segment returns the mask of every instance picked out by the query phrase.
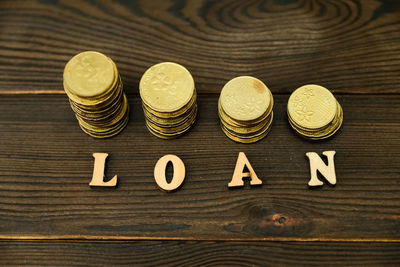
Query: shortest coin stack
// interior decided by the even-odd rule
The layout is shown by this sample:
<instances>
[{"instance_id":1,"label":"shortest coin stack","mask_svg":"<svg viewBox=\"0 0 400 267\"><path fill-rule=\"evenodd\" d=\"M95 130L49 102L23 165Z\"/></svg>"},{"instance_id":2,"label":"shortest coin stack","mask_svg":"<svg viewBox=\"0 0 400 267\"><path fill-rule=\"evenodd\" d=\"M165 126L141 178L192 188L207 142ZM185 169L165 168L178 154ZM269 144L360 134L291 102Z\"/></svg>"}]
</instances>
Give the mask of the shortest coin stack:
<instances>
[{"instance_id":1,"label":"shortest coin stack","mask_svg":"<svg viewBox=\"0 0 400 267\"><path fill-rule=\"evenodd\" d=\"M160 138L169 139L177 137L183 134L189 130L196 120L197 112L196 93L194 81L189 71L181 65L170 62L163 62L155 65L149 68L142 77L139 86L140 94L147 127L152 134Z\"/></svg>"},{"instance_id":2,"label":"shortest coin stack","mask_svg":"<svg viewBox=\"0 0 400 267\"><path fill-rule=\"evenodd\" d=\"M338 131L343 121L343 112L341 107L331 92L327 89L318 85L305 85L295 90L291 95L288 102L287 111L290 124L295 131L302 136L308 139L315 140L325 139L331 136Z\"/></svg>"},{"instance_id":3,"label":"shortest coin stack","mask_svg":"<svg viewBox=\"0 0 400 267\"><path fill-rule=\"evenodd\" d=\"M64 89L68 96L71 107L75 113L77 119L82 130L89 135L96 138L105 138L113 136L122 131L127 124L129 109L127 99L123 91L123 87L122 82L115 64L110 58L100 53L92 51L87 51L74 56L66 65L64 71Z\"/></svg>"},{"instance_id":4,"label":"shortest coin stack","mask_svg":"<svg viewBox=\"0 0 400 267\"><path fill-rule=\"evenodd\" d=\"M221 92L218 104L218 110L221 123L221 127L224 133L231 139L237 142L244 143L252 143L260 140L266 136L270 130L273 118L273 98L271 92L263 82L253 77L247 76L241 76L233 79L224 86Z\"/></svg>"}]
</instances>

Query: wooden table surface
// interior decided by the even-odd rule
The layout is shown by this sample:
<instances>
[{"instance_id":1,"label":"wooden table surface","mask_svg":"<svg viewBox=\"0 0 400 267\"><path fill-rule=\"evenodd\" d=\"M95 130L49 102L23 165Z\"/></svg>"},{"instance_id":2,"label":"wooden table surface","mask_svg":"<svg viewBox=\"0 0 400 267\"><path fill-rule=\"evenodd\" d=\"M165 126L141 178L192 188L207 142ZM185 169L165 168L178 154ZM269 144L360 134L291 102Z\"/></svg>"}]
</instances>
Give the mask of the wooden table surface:
<instances>
[{"instance_id":1,"label":"wooden table surface","mask_svg":"<svg viewBox=\"0 0 400 267\"><path fill-rule=\"evenodd\" d=\"M9 266L34 265L107 265L191 266L280 265L308 266L313 265L400 265L400 2L395 0L216 0L94 1L11 0L0 3L0 264ZM75 54L86 50L97 50L110 56L119 68L131 108L130 121L126 129L116 137L97 141L81 132L62 87L62 74L65 63ZM166 141L155 138L146 129L138 95L138 83L143 72L152 65L164 61L174 61L187 67L194 77L198 93L199 114L196 126L182 138ZM223 84L237 75L252 75L264 81L272 91L275 100L273 128L267 138L255 144L247 145L232 143L220 130L217 112L217 100ZM344 109L344 124L338 134L326 141L310 142L299 137L290 129L285 112L289 95L295 88L308 83L320 84L332 90ZM158 189L153 176L154 165L162 155L177 154L185 163L187 171L185 182L180 190L167 194ZM336 187L308 188L309 168L305 153L311 151L319 152L336 149L335 163L338 180ZM245 152L258 175L264 182L263 186L229 190L227 184L231 178L239 151ZM118 188L92 189L88 186L93 169L92 152L108 152L107 176L119 175Z\"/></svg>"}]
</instances>

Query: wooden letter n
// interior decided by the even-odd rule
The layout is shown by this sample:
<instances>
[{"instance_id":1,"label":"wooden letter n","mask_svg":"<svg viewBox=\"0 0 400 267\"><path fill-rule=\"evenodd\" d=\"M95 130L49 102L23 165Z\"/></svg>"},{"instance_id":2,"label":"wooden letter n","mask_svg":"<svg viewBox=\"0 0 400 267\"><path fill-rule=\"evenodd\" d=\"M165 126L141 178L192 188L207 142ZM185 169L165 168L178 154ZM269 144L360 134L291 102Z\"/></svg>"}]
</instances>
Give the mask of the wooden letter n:
<instances>
[{"instance_id":1,"label":"wooden letter n","mask_svg":"<svg viewBox=\"0 0 400 267\"><path fill-rule=\"evenodd\" d=\"M314 152L310 152L306 153L310 163L310 171L311 177L308 183L310 187L318 186L322 186L323 182L318 179L317 171L326 179L330 185L336 185L336 175L335 170L334 159L335 151L324 151L322 154L326 156L328 160L328 164L327 166L321 158L320 158L318 154Z\"/></svg>"}]
</instances>

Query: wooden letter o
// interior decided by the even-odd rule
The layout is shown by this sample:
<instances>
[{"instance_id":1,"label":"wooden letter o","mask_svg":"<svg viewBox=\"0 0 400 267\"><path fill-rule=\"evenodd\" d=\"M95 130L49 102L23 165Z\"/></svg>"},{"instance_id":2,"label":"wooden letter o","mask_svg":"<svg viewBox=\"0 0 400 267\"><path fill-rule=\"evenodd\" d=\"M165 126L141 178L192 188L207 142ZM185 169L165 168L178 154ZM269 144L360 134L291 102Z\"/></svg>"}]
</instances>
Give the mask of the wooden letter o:
<instances>
[{"instance_id":1,"label":"wooden letter o","mask_svg":"<svg viewBox=\"0 0 400 267\"><path fill-rule=\"evenodd\" d=\"M167 192L170 192L177 189L183 182L185 178L185 167L183 162L180 158L175 155L168 154L164 156L159 159L155 166L154 171L154 177L157 184L159 188ZM171 162L173 166L173 177L170 183L167 182L165 174L166 173L166 169L168 162Z\"/></svg>"}]
</instances>

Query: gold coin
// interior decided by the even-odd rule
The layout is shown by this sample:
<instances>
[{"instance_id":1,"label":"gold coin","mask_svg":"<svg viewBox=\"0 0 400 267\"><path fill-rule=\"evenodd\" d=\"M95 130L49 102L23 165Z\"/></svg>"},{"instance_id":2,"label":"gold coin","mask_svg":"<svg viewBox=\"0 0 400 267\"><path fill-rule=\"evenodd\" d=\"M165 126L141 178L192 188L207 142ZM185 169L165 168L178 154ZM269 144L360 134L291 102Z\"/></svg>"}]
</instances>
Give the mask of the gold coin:
<instances>
[{"instance_id":1,"label":"gold coin","mask_svg":"<svg viewBox=\"0 0 400 267\"><path fill-rule=\"evenodd\" d=\"M71 107L76 114L83 118L96 121L103 120L111 116L115 111L119 109L123 102L123 96L124 94L121 90L121 93L115 101L107 106L101 109L97 109L91 110L84 108L71 101L70 102Z\"/></svg>"},{"instance_id":2,"label":"gold coin","mask_svg":"<svg viewBox=\"0 0 400 267\"><path fill-rule=\"evenodd\" d=\"M154 123L153 123L149 120L146 121L150 127L156 131L157 131L164 134L173 134L178 133L186 129L193 124L196 118L197 113L197 109L195 109L195 113L190 117L187 117L185 121L182 124L174 126L168 126L170 125L162 126L158 125Z\"/></svg>"},{"instance_id":3,"label":"gold coin","mask_svg":"<svg viewBox=\"0 0 400 267\"><path fill-rule=\"evenodd\" d=\"M273 112L265 119L265 120L253 126L253 125L249 127L239 127L231 125L221 118L221 122L229 131L234 132L241 135L248 135L256 133L262 129L271 121Z\"/></svg>"},{"instance_id":4,"label":"gold coin","mask_svg":"<svg viewBox=\"0 0 400 267\"><path fill-rule=\"evenodd\" d=\"M110 97L108 96L114 93L113 92L118 85L118 83L122 83L118 73L118 71L114 62L112 62L115 74L114 81L108 90L107 90L102 94L95 97L81 97L73 93L71 89L68 86L65 79L64 79L63 83L64 87L64 90L70 99L76 103L82 105L90 106L94 106L101 105L104 100Z\"/></svg>"},{"instance_id":5,"label":"gold coin","mask_svg":"<svg viewBox=\"0 0 400 267\"><path fill-rule=\"evenodd\" d=\"M253 143L257 142L261 140L267 136L270 130L270 128L267 128L265 132L262 134L256 137L247 139L237 137L232 135L223 128L222 129L222 130L227 137L236 142L241 143L247 144L252 143Z\"/></svg>"},{"instance_id":6,"label":"gold coin","mask_svg":"<svg viewBox=\"0 0 400 267\"><path fill-rule=\"evenodd\" d=\"M80 126L84 128L85 128L86 131L97 135L107 135L113 132L114 132L121 127L127 119L127 118L129 115L129 108L127 105L127 108L122 117L118 122L113 125L111 125L107 127L93 127L92 125L82 124L80 120L79 122Z\"/></svg>"},{"instance_id":7,"label":"gold coin","mask_svg":"<svg viewBox=\"0 0 400 267\"><path fill-rule=\"evenodd\" d=\"M118 103L118 104L115 109L111 110L109 114L108 112L107 114L100 117L89 117L76 113L76 115L78 118L78 120L81 120L90 125L96 127L102 127L104 128L109 126L110 125L114 124L113 122L118 114L123 114L124 107L124 103Z\"/></svg>"},{"instance_id":8,"label":"gold coin","mask_svg":"<svg viewBox=\"0 0 400 267\"><path fill-rule=\"evenodd\" d=\"M117 97L114 101L109 103L105 106L100 108L96 108L90 109L85 106L79 105L70 100L70 102L72 109L77 113L88 116L90 118L101 118L105 116L107 116L112 113L112 111L116 109L118 105L119 105L123 102L123 98L124 94L121 90Z\"/></svg>"},{"instance_id":9,"label":"gold coin","mask_svg":"<svg viewBox=\"0 0 400 267\"><path fill-rule=\"evenodd\" d=\"M339 108L337 116L335 116L334 120L324 128L319 130L315 131L306 130L298 128L293 122L293 121L289 120L289 122L296 132L307 138L322 139L326 137L326 136L330 136L337 131L340 127L342 123L343 119L343 114L341 108L339 104L338 110Z\"/></svg>"},{"instance_id":10,"label":"gold coin","mask_svg":"<svg viewBox=\"0 0 400 267\"><path fill-rule=\"evenodd\" d=\"M173 112L158 112L152 109L143 102L142 101L142 105L143 109L155 116L161 119L167 119L178 118L187 114L188 110L191 109L196 102L197 97L196 92L195 90L194 93L188 104L185 105L185 106L178 110Z\"/></svg>"},{"instance_id":11,"label":"gold coin","mask_svg":"<svg viewBox=\"0 0 400 267\"><path fill-rule=\"evenodd\" d=\"M159 138L168 140L169 139L173 139L178 137L181 135L170 136L166 136L162 134L160 134L152 130L147 124L146 122L146 126L149 132L153 135Z\"/></svg>"},{"instance_id":12,"label":"gold coin","mask_svg":"<svg viewBox=\"0 0 400 267\"><path fill-rule=\"evenodd\" d=\"M193 78L189 71L184 67L178 64L170 62L163 62L155 65L149 68L143 75L140 81L139 88L141 98L145 105L149 107L149 108L158 112L173 112L178 110L185 106L190 101L193 96L195 88Z\"/></svg>"},{"instance_id":13,"label":"gold coin","mask_svg":"<svg viewBox=\"0 0 400 267\"><path fill-rule=\"evenodd\" d=\"M195 120L193 120L193 122L184 129L179 132L171 133L165 133L157 130L151 127L151 124L150 126L147 120L146 122L146 126L151 133L157 137L165 139L172 139L180 136L187 132L192 126L195 122Z\"/></svg>"},{"instance_id":14,"label":"gold coin","mask_svg":"<svg viewBox=\"0 0 400 267\"><path fill-rule=\"evenodd\" d=\"M128 111L125 117L122 121L121 124L117 125L117 127L105 133L101 133L93 132L84 128L83 126L79 124L82 130L87 134L95 138L107 138L112 137L118 134L127 126L129 119L129 113ZM129 108L128 109L129 111Z\"/></svg>"},{"instance_id":15,"label":"gold coin","mask_svg":"<svg viewBox=\"0 0 400 267\"><path fill-rule=\"evenodd\" d=\"M313 129L307 128L299 124L291 117L289 113L288 114L289 121L290 121L293 126L297 129L307 132L321 132L328 128L333 123L338 119L339 112L340 106L338 102L336 100L336 112L334 117L332 121L322 127Z\"/></svg>"},{"instance_id":16,"label":"gold coin","mask_svg":"<svg viewBox=\"0 0 400 267\"><path fill-rule=\"evenodd\" d=\"M321 86L315 85L305 85L295 90L291 95L288 102L287 110L288 114L295 124L300 126L301 128L310 129L320 129L331 123L335 116L337 111L336 99L329 90Z\"/></svg>"},{"instance_id":17,"label":"gold coin","mask_svg":"<svg viewBox=\"0 0 400 267\"><path fill-rule=\"evenodd\" d=\"M118 80L114 88L112 88L108 94L99 99L94 100L92 99L83 99L86 101L90 101L90 105L87 105L76 102L72 99L69 100L77 107L82 110L91 112L92 111L99 110L103 110L117 101L119 101L121 96L123 92L123 86L122 82L120 78L118 78Z\"/></svg>"},{"instance_id":18,"label":"gold coin","mask_svg":"<svg viewBox=\"0 0 400 267\"><path fill-rule=\"evenodd\" d=\"M114 67L111 59L98 52L91 51L87 51L78 54L71 59L66 65L64 71L64 80L67 87L71 93L81 97L95 97L104 94L112 85L115 79Z\"/></svg>"},{"instance_id":19,"label":"gold coin","mask_svg":"<svg viewBox=\"0 0 400 267\"><path fill-rule=\"evenodd\" d=\"M116 66L111 59L100 53L91 51L87 51L79 54L72 58L66 65L64 72L64 89L68 96L71 107L74 112L77 119L82 130L89 135L98 138L103 138L110 137L120 132L127 124L129 119L127 98L123 92L123 85Z\"/></svg>"},{"instance_id":20,"label":"gold coin","mask_svg":"<svg viewBox=\"0 0 400 267\"><path fill-rule=\"evenodd\" d=\"M271 115L272 108L269 108L262 116L255 120L247 121L241 121L235 120L227 115L224 111L221 106L221 102L219 99L218 106L218 110L220 119L224 120L227 123L235 127L242 127L244 128L256 126L266 120L267 117ZM273 102L272 94L271 97L271 107Z\"/></svg>"},{"instance_id":21,"label":"gold coin","mask_svg":"<svg viewBox=\"0 0 400 267\"><path fill-rule=\"evenodd\" d=\"M235 120L242 121L248 121L255 120L264 115L270 107L271 101L271 96L270 91L264 83L258 79L248 76L240 76L229 81L223 88L220 96L221 106L224 112L230 117Z\"/></svg>"},{"instance_id":22,"label":"gold coin","mask_svg":"<svg viewBox=\"0 0 400 267\"><path fill-rule=\"evenodd\" d=\"M272 118L271 120L265 127L261 132L256 135L246 137L242 137L234 134L227 129L223 126L221 128L227 137L236 142L243 143L254 143L261 140L267 136L271 128L272 122Z\"/></svg>"},{"instance_id":23,"label":"gold coin","mask_svg":"<svg viewBox=\"0 0 400 267\"><path fill-rule=\"evenodd\" d=\"M197 104L194 104L191 108L187 110L184 114L178 117L172 117L167 119L165 118L160 118L151 113L144 107L143 106L144 115L145 113L145 118L155 124L162 126L167 126L172 127L180 125L185 122L188 118L193 116L193 114L197 112Z\"/></svg>"},{"instance_id":24,"label":"gold coin","mask_svg":"<svg viewBox=\"0 0 400 267\"><path fill-rule=\"evenodd\" d=\"M123 103L120 108L114 115L114 116L109 119L101 124L101 127L94 125L91 123L85 121L78 116L76 116L80 124L82 124L85 128L90 129L92 129L97 132L106 131L111 127L112 127L120 122L125 115L128 110L128 104L126 96L124 94L124 99Z\"/></svg>"},{"instance_id":25,"label":"gold coin","mask_svg":"<svg viewBox=\"0 0 400 267\"><path fill-rule=\"evenodd\" d=\"M273 113L272 111L271 115L267 121L266 119L266 123L264 123L262 127L256 131L252 132L239 132L232 129L228 127L221 121L221 127L225 128L229 133L237 137L244 138L252 138L258 136L264 132L265 132L265 129L271 126L273 119Z\"/></svg>"},{"instance_id":26,"label":"gold coin","mask_svg":"<svg viewBox=\"0 0 400 267\"><path fill-rule=\"evenodd\" d=\"M339 103L337 103L338 108L338 112L334 119L328 126L321 130L317 131L308 131L297 128L297 126L293 124L293 123L290 119L289 122L290 124L295 131L302 136L308 139L316 140L325 139L330 137L336 133L340 128L343 122L343 111Z\"/></svg>"}]
</instances>

